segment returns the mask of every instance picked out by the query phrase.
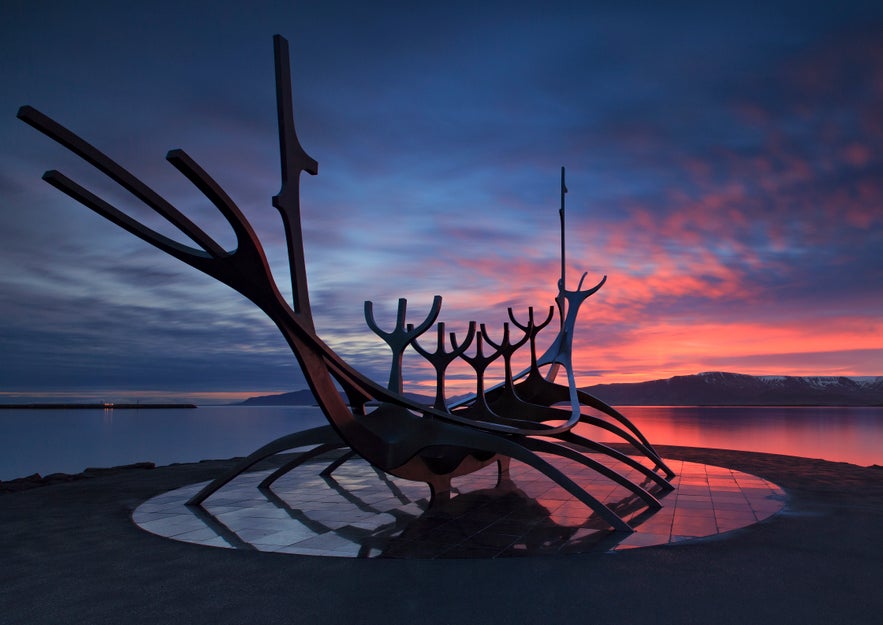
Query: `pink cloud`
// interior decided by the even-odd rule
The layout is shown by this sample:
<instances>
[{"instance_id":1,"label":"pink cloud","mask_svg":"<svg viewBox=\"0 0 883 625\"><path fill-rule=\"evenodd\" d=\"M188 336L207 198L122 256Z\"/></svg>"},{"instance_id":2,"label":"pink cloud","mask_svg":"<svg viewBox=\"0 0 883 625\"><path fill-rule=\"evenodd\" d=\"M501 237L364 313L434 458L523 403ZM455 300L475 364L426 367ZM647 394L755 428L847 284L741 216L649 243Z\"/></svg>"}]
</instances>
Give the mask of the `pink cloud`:
<instances>
[{"instance_id":1,"label":"pink cloud","mask_svg":"<svg viewBox=\"0 0 883 625\"><path fill-rule=\"evenodd\" d=\"M603 382L645 380L726 368L747 373L804 375L811 369L817 374L852 375L868 375L867 362L857 363L851 371L840 364L835 370L823 372L811 363L818 359L819 354L869 350L883 354L883 321L873 317L844 316L826 319L822 328L817 318L796 321L784 320L773 323L742 322L722 323L684 319L648 323L624 329L615 336L613 341L600 344L593 340L592 325L577 331L574 361L578 371L589 372L600 369L616 372L603 375ZM802 365L793 361L793 354L807 354L807 362ZM792 356L791 366L784 370L781 361L783 355ZM597 377L583 377L581 384L596 383ZM752 371L741 371L748 360L753 362ZM878 354L878 366L883 365Z\"/></svg>"}]
</instances>

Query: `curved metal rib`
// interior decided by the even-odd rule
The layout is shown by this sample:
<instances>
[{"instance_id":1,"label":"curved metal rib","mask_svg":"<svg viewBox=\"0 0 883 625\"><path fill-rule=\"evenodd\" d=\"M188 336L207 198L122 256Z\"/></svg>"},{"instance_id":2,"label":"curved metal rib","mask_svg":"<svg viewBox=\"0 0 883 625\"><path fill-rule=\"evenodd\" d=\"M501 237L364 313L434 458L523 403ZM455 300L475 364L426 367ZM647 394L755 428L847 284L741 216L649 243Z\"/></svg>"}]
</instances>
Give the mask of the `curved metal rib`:
<instances>
[{"instance_id":1,"label":"curved metal rib","mask_svg":"<svg viewBox=\"0 0 883 625\"><path fill-rule=\"evenodd\" d=\"M594 511L606 522L617 531L632 532L633 528L602 502L593 496L567 476L559 469L530 449L531 446L542 441L520 437L505 438L477 430L452 427L435 420L428 423L438 427L432 434L432 446L449 445L465 448L481 449L520 461L541 472ZM571 452L582 457L578 452Z\"/></svg>"},{"instance_id":2,"label":"curved metal rib","mask_svg":"<svg viewBox=\"0 0 883 625\"><path fill-rule=\"evenodd\" d=\"M350 450L336 459L321 471L319 475L323 477L331 477L335 470L351 459L359 455L354 451Z\"/></svg>"},{"instance_id":3,"label":"curved metal rib","mask_svg":"<svg viewBox=\"0 0 883 625\"><path fill-rule=\"evenodd\" d=\"M578 389L577 394L580 403L596 409L613 418L628 429L627 432L614 424L599 418L581 414L580 421L612 432L630 444L638 451L652 461L671 478L675 475L636 427L620 413L600 400ZM529 376L515 386L521 390L521 395L532 401L551 404L566 401L570 398L570 389L556 383L547 381L541 377Z\"/></svg>"},{"instance_id":4,"label":"curved metal rib","mask_svg":"<svg viewBox=\"0 0 883 625\"><path fill-rule=\"evenodd\" d=\"M203 264L211 260L211 255L207 252L186 246L155 231L138 222L56 170L49 170L43 174L43 179L48 183L128 232L168 254L194 267L201 269Z\"/></svg>"},{"instance_id":5,"label":"curved metal rib","mask_svg":"<svg viewBox=\"0 0 883 625\"><path fill-rule=\"evenodd\" d=\"M189 506L198 506L207 498L230 481L262 460L284 451L310 445L321 445L342 441L330 424L287 435L268 443L241 460L233 467L207 485L185 503Z\"/></svg>"},{"instance_id":6,"label":"curved metal rib","mask_svg":"<svg viewBox=\"0 0 883 625\"><path fill-rule=\"evenodd\" d=\"M570 431L555 437L561 441L572 446L597 452L604 454L640 472L649 480L655 482L663 491L670 491L675 488L668 480L662 477L653 470L634 459L634 458L604 444L587 438Z\"/></svg>"},{"instance_id":7,"label":"curved metal rib","mask_svg":"<svg viewBox=\"0 0 883 625\"><path fill-rule=\"evenodd\" d=\"M200 228L152 189L145 184L99 150L66 128L31 106L22 106L17 113L17 117L59 143L106 175L158 213L212 256L221 256L226 252Z\"/></svg>"},{"instance_id":8,"label":"curved metal rib","mask_svg":"<svg viewBox=\"0 0 883 625\"><path fill-rule=\"evenodd\" d=\"M267 476L258 486L259 489L269 489L273 483L286 474L313 458L317 457L334 450L346 447L348 446L341 440L339 443L327 443L304 452L287 462Z\"/></svg>"},{"instance_id":9,"label":"curved metal rib","mask_svg":"<svg viewBox=\"0 0 883 625\"><path fill-rule=\"evenodd\" d=\"M557 455L579 463L598 472L614 482L627 489L640 498L652 509L659 509L663 506L656 498L644 489L616 471L605 465L570 448L546 440L530 438L524 442L525 447L534 451Z\"/></svg>"}]
</instances>

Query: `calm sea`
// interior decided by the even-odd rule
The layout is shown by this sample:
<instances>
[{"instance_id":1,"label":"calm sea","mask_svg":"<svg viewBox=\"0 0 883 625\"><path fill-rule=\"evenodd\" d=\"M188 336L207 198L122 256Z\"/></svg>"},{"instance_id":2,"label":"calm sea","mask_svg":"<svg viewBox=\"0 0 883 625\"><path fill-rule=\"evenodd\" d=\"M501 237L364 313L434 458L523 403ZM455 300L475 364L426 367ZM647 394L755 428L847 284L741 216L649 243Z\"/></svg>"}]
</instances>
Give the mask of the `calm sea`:
<instances>
[{"instance_id":1,"label":"calm sea","mask_svg":"<svg viewBox=\"0 0 883 625\"><path fill-rule=\"evenodd\" d=\"M104 467L146 461L163 464L243 456L276 437L327 422L317 407L269 407L203 406L196 409L137 410L0 410L0 481L37 473L45 475L55 472L76 473L87 467ZM625 407L621 410L656 444L670 444L780 453L866 465L883 464L883 408L675 407ZM600 435L598 440L612 440Z\"/></svg>"}]
</instances>

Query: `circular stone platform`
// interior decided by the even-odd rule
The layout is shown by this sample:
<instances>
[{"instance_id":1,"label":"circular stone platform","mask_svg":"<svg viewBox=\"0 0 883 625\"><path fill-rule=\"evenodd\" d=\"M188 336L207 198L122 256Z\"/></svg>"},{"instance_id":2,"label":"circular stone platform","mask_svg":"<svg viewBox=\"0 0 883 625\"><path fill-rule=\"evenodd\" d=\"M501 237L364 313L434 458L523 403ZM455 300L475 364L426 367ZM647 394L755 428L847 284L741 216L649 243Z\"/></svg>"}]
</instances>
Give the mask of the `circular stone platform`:
<instances>
[{"instance_id":1,"label":"circular stone platform","mask_svg":"<svg viewBox=\"0 0 883 625\"><path fill-rule=\"evenodd\" d=\"M318 475L331 460L308 462L275 482L271 492L256 488L269 471L249 473L238 477L204 502L203 508L184 505L204 484L194 484L154 497L135 509L133 519L143 530L176 540L217 547L310 555L367 558L485 558L611 551L664 544L717 535L756 523L780 511L787 501L783 489L759 477L726 468L683 461L666 461L677 474L674 492L654 492L664 506L653 514L628 491L580 464L547 457L579 484L626 519L637 530L631 534L613 533L592 511L536 470L512 461L511 480L498 486L495 466L455 480L452 499L428 511L428 486L388 476L357 459L344 463L329 479ZM632 470L620 472L639 482Z\"/></svg>"}]
</instances>

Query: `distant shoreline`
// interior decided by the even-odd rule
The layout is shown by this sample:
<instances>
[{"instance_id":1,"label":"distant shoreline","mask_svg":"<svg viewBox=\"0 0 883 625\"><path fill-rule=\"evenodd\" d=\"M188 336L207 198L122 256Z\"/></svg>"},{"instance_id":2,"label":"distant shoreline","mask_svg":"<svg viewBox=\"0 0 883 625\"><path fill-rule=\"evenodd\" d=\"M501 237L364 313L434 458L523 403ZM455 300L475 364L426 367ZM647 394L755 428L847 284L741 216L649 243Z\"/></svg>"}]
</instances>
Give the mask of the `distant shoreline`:
<instances>
[{"instance_id":1,"label":"distant shoreline","mask_svg":"<svg viewBox=\"0 0 883 625\"><path fill-rule=\"evenodd\" d=\"M0 404L0 409L31 409L36 410L59 409L82 409L115 410L148 409L195 409L198 405L186 403L29 403L25 404Z\"/></svg>"},{"instance_id":2,"label":"distant shoreline","mask_svg":"<svg viewBox=\"0 0 883 625\"><path fill-rule=\"evenodd\" d=\"M713 407L718 406L749 407L880 407L883 403L883 376L836 377L832 376L756 376L724 372L705 372L699 374L676 376L666 379L632 383L595 384L578 389L613 406ZM297 391L252 397L238 405L296 405L313 404L317 401L308 388ZM405 392L406 397L418 403L432 405L434 397ZM466 398L467 396L448 397L449 403Z\"/></svg>"}]
</instances>

